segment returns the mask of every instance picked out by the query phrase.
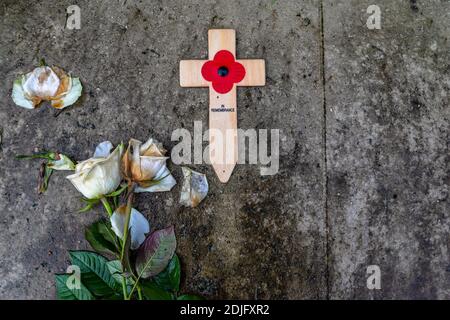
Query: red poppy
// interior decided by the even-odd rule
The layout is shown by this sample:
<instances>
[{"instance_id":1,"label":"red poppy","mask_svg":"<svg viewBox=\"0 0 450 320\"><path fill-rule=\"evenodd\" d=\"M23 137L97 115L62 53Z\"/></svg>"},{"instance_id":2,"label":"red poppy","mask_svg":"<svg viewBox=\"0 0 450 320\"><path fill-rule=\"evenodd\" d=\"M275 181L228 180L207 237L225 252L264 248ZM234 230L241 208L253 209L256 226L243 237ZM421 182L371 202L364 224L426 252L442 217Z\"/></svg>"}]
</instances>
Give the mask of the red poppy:
<instances>
[{"instance_id":1,"label":"red poppy","mask_svg":"<svg viewBox=\"0 0 450 320\"><path fill-rule=\"evenodd\" d=\"M238 83L244 79L246 72L244 66L236 61L232 53L226 50L221 50L216 53L213 60L208 61L202 65L201 73L204 79L212 83L212 85L215 91L221 94L228 93L233 87L235 83Z\"/></svg>"}]
</instances>

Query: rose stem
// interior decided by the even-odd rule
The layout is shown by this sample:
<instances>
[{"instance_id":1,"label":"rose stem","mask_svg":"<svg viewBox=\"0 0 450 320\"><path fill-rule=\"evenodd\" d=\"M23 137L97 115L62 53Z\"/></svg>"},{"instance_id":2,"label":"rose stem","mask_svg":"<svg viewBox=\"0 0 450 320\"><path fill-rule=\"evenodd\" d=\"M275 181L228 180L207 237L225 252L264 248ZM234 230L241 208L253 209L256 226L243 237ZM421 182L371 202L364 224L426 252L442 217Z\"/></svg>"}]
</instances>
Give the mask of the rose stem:
<instances>
[{"instance_id":1,"label":"rose stem","mask_svg":"<svg viewBox=\"0 0 450 320\"><path fill-rule=\"evenodd\" d=\"M104 197L102 197L101 200L102 203L110 218L112 216L113 212L113 211L110 205L108 200Z\"/></svg>"}]
</instances>

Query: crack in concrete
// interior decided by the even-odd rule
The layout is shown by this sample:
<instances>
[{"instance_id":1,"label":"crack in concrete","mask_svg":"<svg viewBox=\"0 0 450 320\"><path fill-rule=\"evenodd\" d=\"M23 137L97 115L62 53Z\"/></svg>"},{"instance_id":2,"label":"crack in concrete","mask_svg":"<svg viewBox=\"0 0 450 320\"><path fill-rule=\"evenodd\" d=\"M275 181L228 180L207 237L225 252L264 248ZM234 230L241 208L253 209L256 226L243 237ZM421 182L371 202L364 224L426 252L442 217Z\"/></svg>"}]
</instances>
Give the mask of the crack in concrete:
<instances>
[{"instance_id":1,"label":"crack in concrete","mask_svg":"<svg viewBox=\"0 0 450 320\"><path fill-rule=\"evenodd\" d=\"M4 128L0 127L0 152L4 151L2 150L3 142L3 129Z\"/></svg>"},{"instance_id":2,"label":"crack in concrete","mask_svg":"<svg viewBox=\"0 0 450 320\"><path fill-rule=\"evenodd\" d=\"M326 92L325 61L324 28L323 0L321 0L319 7L320 33L320 60L322 87L322 96L323 118L323 130L322 134L323 156L323 188L324 200L325 222L326 246L325 250L326 264L326 299L329 300L330 298L330 257L329 224L328 201L328 185L327 162L327 109Z\"/></svg>"}]
</instances>

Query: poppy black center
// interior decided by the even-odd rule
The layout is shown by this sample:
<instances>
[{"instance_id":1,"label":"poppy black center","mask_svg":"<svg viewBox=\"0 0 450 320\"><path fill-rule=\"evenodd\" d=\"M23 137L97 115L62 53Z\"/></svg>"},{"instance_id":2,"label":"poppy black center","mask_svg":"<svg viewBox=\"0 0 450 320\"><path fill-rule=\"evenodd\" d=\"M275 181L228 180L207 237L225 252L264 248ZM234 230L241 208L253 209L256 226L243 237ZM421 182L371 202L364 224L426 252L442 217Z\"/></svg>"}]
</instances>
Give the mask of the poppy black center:
<instances>
[{"instance_id":1,"label":"poppy black center","mask_svg":"<svg viewBox=\"0 0 450 320\"><path fill-rule=\"evenodd\" d=\"M221 66L218 70L218 75L222 77L224 77L228 75L229 71L227 67L225 66Z\"/></svg>"}]
</instances>

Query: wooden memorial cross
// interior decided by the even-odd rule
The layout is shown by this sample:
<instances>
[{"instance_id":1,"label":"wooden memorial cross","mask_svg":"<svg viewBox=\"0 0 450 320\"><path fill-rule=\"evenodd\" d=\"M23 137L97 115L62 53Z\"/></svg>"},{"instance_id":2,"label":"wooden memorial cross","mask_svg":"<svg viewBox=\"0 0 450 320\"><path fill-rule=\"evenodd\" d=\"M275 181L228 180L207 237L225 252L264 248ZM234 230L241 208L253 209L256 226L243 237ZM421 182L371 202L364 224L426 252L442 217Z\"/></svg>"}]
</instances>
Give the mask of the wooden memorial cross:
<instances>
[{"instance_id":1,"label":"wooden memorial cross","mask_svg":"<svg viewBox=\"0 0 450 320\"><path fill-rule=\"evenodd\" d=\"M235 30L229 29L211 29L208 33L208 50L209 60L180 60L180 86L185 87L209 87L209 139L210 161L220 181L224 183L228 181L236 164L238 157L237 118L237 101L236 86L265 86L265 62L261 59L236 60Z\"/></svg>"}]
</instances>

